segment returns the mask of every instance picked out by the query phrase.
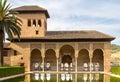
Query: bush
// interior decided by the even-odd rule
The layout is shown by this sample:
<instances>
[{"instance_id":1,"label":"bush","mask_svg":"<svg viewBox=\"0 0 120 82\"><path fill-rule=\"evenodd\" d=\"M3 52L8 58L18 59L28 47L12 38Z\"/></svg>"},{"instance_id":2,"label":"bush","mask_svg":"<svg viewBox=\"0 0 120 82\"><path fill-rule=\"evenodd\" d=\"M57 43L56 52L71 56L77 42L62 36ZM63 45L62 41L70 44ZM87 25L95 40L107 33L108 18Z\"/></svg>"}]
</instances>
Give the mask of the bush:
<instances>
[{"instance_id":1,"label":"bush","mask_svg":"<svg viewBox=\"0 0 120 82\"><path fill-rule=\"evenodd\" d=\"M0 77L4 77L18 74L24 73L25 69L24 67L17 66L13 66L11 67L0 67Z\"/></svg>"}]
</instances>

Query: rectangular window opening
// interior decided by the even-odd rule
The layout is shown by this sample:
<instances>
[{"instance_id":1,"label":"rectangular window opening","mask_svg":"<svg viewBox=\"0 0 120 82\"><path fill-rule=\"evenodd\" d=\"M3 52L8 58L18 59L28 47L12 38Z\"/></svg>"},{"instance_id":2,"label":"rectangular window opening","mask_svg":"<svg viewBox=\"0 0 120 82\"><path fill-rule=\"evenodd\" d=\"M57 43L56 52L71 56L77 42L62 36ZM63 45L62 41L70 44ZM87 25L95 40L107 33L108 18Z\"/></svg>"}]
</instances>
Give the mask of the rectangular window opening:
<instances>
[{"instance_id":1,"label":"rectangular window opening","mask_svg":"<svg viewBox=\"0 0 120 82\"><path fill-rule=\"evenodd\" d=\"M33 27L36 27L36 20L34 18L33 23Z\"/></svg>"},{"instance_id":2,"label":"rectangular window opening","mask_svg":"<svg viewBox=\"0 0 120 82\"><path fill-rule=\"evenodd\" d=\"M31 21L32 20L28 19L28 24L27 22L29 28L30 26L31 28Z\"/></svg>"},{"instance_id":3,"label":"rectangular window opening","mask_svg":"<svg viewBox=\"0 0 120 82\"><path fill-rule=\"evenodd\" d=\"M41 27L41 20L38 20L38 27Z\"/></svg>"},{"instance_id":4,"label":"rectangular window opening","mask_svg":"<svg viewBox=\"0 0 120 82\"><path fill-rule=\"evenodd\" d=\"M40 34L39 33L39 31L36 31L36 35Z\"/></svg>"}]
</instances>

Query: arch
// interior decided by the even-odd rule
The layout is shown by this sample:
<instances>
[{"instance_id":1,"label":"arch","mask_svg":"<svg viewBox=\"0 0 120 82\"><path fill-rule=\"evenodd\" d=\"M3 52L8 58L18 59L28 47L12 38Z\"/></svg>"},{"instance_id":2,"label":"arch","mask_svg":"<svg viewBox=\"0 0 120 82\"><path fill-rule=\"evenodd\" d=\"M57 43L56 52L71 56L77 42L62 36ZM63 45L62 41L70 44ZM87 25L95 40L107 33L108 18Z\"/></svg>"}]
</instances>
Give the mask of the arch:
<instances>
[{"instance_id":1,"label":"arch","mask_svg":"<svg viewBox=\"0 0 120 82\"><path fill-rule=\"evenodd\" d=\"M61 47L60 50L60 56L62 59L64 55L69 55L72 57L70 58L74 58L74 48L72 46L68 45L65 45ZM68 57L70 56L66 56Z\"/></svg>"},{"instance_id":2,"label":"arch","mask_svg":"<svg viewBox=\"0 0 120 82\"><path fill-rule=\"evenodd\" d=\"M48 49L47 51L46 49L45 56L45 60L46 66L48 62L50 65L51 70L56 70L57 63L56 62L56 54L54 50L52 49Z\"/></svg>"},{"instance_id":3,"label":"arch","mask_svg":"<svg viewBox=\"0 0 120 82\"><path fill-rule=\"evenodd\" d=\"M83 69L84 71L84 63L88 64L87 65L88 67L90 62L89 53L87 49L81 49L79 52L77 61L78 63L78 70L82 71ZM87 69L88 71L88 68Z\"/></svg>"},{"instance_id":4,"label":"arch","mask_svg":"<svg viewBox=\"0 0 120 82\"><path fill-rule=\"evenodd\" d=\"M74 48L70 45L65 45L61 47L59 52L60 54L60 59L61 67L63 67L64 65L65 68L66 64L70 66L71 66L71 68L73 69L75 68L72 68L74 66L72 66L74 62L75 58L74 53L75 53ZM62 66L62 65L63 65L63 66Z\"/></svg>"},{"instance_id":5,"label":"arch","mask_svg":"<svg viewBox=\"0 0 120 82\"><path fill-rule=\"evenodd\" d=\"M94 64L99 63L100 67L100 69L98 70L103 71L104 69L104 61L103 50L101 49L95 49L93 53L93 56L92 61Z\"/></svg>"},{"instance_id":6,"label":"arch","mask_svg":"<svg viewBox=\"0 0 120 82\"><path fill-rule=\"evenodd\" d=\"M67 62L70 66L70 63L72 63L72 57L69 55L65 55L62 57L62 61L61 61L63 64Z\"/></svg>"},{"instance_id":7,"label":"arch","mask_svg":"<svg viewBox=\"0 0 120 82\"><path fill-rule=\"evenodd\" d=\"M70 56L74 56L74 48L70 45L65 45L61 47L60 50L60 55L63 56L64 54L63 53L67 54L68 53L72 55Z\"/></svg>"},{"instance_id":8,"label":"arch","mask_svg":"<svg viewBox=\"0 0 120 82\"><path fill-rule=\"evenodd\" d=\"M36 70L34 69L35 63L41 64L40 63L42 62L42 58L40 50L36 49L33 49L31 52L30 60L30 64L31 68L30 66L31 70Z\"/></svg>"}]
</instances>

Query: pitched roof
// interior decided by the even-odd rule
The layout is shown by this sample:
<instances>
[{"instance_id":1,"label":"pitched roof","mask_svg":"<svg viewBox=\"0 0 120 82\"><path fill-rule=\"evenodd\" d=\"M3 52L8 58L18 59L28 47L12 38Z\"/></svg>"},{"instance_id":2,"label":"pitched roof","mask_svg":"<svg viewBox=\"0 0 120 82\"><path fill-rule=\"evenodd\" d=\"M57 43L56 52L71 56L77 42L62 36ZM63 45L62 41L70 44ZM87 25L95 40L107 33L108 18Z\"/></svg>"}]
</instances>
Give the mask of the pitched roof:
<instances>
[{"instance_id":1,"label":"pitched roof","mask_svg":"<svg viewBox=\"0 0 120 82\"><path fill-rule=\"evenodd\" d=\"M11 11L24 12L24 13L27 12L44 12L46 14L47 18L50 18L49 14L47 10L47 9L40 7L36 5L31 5L29 6L23 6L12 9L11 10Z\"/></svg>"},{"instance_id":2,"label":"pitched roof","mask_svg":"<svg viewBox=\"0 0 120 82\"><path fill-rule=\"evenodd\" d=\"M23 6L12 9L12 10L21 11L46 11L46 9L35 5L34 6L30 5L31 6Z\"/></svg>"},{"instance_id":3,"label":"pitched roof","mask_svg":"<svg viewBox=\"0 0 120 82\"><path fill-rule=\"evenodd\" d=\"M83 31L47 31L45 36L43 37L33 37L35 38L31 37L33 38L28 37L30 38L26 37L21 37L21 41L27 41L25 42L30 41L35 41L33 42L38 41L62 41L60 42L65 41L111 41L115 39L115 37L105 34L104 33L93 30L87 30L89 31L85 30L81 30ZM15 41L17 41L16 37L14 40Z\"/></svg>"},{"instance_id":4,"label":"pitched roof","mask_svg":"<svg viewBox=\"0 0 120 82\"><path fill-rule=\"evenodd\" d=\"M109 35L95 30L84 30L80 31L47 31L45 38L44 36L43 38L57 39L114 39L115 37Z\"/></svg>"}]
</instances>

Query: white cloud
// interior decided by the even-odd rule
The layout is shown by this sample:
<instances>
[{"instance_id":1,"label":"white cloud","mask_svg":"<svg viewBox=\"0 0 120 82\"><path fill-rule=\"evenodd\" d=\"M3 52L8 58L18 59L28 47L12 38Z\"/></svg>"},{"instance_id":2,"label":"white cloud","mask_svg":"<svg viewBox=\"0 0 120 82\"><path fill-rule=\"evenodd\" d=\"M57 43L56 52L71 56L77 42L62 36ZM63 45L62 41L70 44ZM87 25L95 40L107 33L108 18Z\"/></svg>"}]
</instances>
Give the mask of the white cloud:
<instances>
[{"instance_id":1,"label":"white cloud","mask_svg":"<svg viewBox=\"0 0 120 82\"><path fill-rule=\"evenodd\" d=\"M73 1L69 0L9 0L9 2L13 4L13 7L17 7L23 5L38 5L43 7L47 9L48 9L49 12L51 17L48 21L48 30L78 30L85 29L102 31L103 32L116 36L118 38L113 42L120 44L120 36L119 38L120 32L120 1L116 0L71 0Z\"/></svg>"}]
</instances>

